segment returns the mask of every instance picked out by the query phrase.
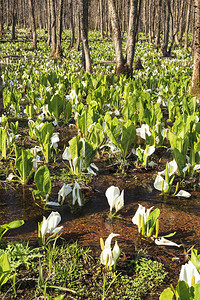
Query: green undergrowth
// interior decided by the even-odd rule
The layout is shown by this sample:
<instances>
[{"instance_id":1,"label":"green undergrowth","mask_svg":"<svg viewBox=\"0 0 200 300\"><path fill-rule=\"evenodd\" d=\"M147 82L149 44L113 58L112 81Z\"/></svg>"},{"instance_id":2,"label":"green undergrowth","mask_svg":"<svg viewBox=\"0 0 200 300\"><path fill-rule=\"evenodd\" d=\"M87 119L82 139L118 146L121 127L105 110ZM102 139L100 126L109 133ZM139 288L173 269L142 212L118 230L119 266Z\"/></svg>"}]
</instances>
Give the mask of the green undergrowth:
<instances>
[{"instance_id":1,"label":"green undergrowth","mask_svg":"<svg viewBox=\"0 0 200 300\"><path fill-rule=\"evenodd\" d=\"M57 296L69 297L69 299L101 299L103 282L103 274L105 274L105 270L101 265L98 257L92 257L90 248L83 249L77 242L69 244L63 244L54 246L50 246L46 249L30 247L26 242L13 242L1 246L1 254L7 253L11 268L10 279L2 286L0 294L0 299L36 299L38 297L44 297L44 299L56 299ZM144 252L139 252L135 258L119 262L115 273L108 272L106 286L107 294L106 299L145 299L145 295L156 295L160 286L162 285L167 274L162 264L158 262L144 257Z\"/></svg>"}]
</instances>

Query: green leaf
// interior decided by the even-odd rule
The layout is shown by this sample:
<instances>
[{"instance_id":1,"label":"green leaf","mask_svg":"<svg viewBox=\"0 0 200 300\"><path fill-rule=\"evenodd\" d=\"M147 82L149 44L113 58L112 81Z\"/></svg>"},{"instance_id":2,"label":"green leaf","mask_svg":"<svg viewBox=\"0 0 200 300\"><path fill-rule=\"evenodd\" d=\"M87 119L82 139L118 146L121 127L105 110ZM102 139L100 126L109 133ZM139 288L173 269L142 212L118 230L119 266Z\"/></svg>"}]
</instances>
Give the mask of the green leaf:
<instances>
[{"instance_id":1,"label":"green leaf","mask_svg":"<svg viewBox=\"0 0 200 300\"><path fill-rule=\"evenodd\" d=\"M199 300L200 298L200 283L198 283L193 286L194 292L194 300Z\"/></svg>"},{"instance_id":2,"label":"green leaf","mask_svg":"<svg viewBox=\"0 0 200 300\"><path fill-rule=\"evenodd\" d=\"M165 289L161 294L159 298L159 300L174 300L174 294L170 287L169 287Z\"/></svg>"},{"instance_id":3,"label":"green leaf","mask_svg":"<svg viewBox=\"0 0 200 300\"><path fill-rule=\"evenodd\" d=\"M8 230L17 228L23 225L24 224L24 220L16 220L14 221L13 221L7 224L1 225L0 227L4 228Z\"/></svg>"},{"instance_id":4,"label":"green leaf","mask_svg":"<svg viewBox=\"0 0 200 300\"><path fill-rule=\"evenodd\" d=\"M176 288L176 291L178 295L180 300L187 300L191 299L190 296L191 296L190 291L190 289L188 285L185 281L179 281Z\"/></svg>"},{"instance_id":5,"label":"green leaf","mask_svg":"<svg viewBox=\"0 0 200 300\"><path fill-rule=\"evenodd\" d=\"M82 143L83 142L79 141L79 137L77 136L76 136L69 141L69 142L71 154L72 161L75 158L80 156L80 151L82 147Z\"/></svg>"},{"instance_id":6,"label":"green leaf","mask_svg":"<svg viewBox=\"0 0 200 300\"><path fill-rule=\"evenodd\" d=\"M125 158L129 149L133 143L136 135L136 131L135 127L131 121L129 119L126 124L123 126L122 127L121 147L123 151L123 155L124 157Z\"/></svg>"},{"instance_id":7,"label":"green leaf","mask_svg":"<svg viewBox=\"0 0 200 300\"><path fill-rule=\"evenodd\" d=\"M51 190L51 181L50 174L49 170L47 166L41 166L36 172L34 178L37 189L46 196L48 193L50 196Z\"/></svg>"},{"instance_id":8,"label":"green leaf","mask_svg":"<svg viewBox=\"0 0 200 300\"><path fill-rule=\"evenodd\" d=\"M89 167L90 164L93 160L95 156L97 151L95 150L97 149L93 149L92 145L88 142L85 142L85 168Z\"/></svg>"},{"instance_id":9,"label":"green leaf","mask_svg":"<svg viewBox=\"0 0 200 300\"><path fill-rule=\"evenodd\" d=\"M198 272L200 272L200 253L198 256L198 251L196 249L192 249L191 252L191 261L196 268L197 268Z\"/></svg>"},{"instance_id":10,"label":"green leaf","mask_svg":"<svg viewBox=\"0 0 200 300\"><path fill-rule=\"evenodd\" d=\"M48 107L50 112L55 116L56 120L57 121L58 121L60 116L63 112L64 108L64 103L63 98L62 98L57 94L53 96L50 101L50 105Z\"/></svg>"},{"instance_id":11,"label":"green leaf","mask_svg":"<svg viewBox=\"0 0 200 300\"><path fill-rule=\"evenodd\" d=\"M10 269L10 264L8 260L8 255L5 253L3 253L0 257L0 287L8 281L10 277L11 267Z\"/></svg>"},{"instance_id":12,"label":"green leaf","mask_svg":"<svg viewBox=\"0 0 200 300\"><path fill-rule=\"evenodd\" d=\"M17 158L15 165L19 173L21 178L20 179L22 183L22 184L26 184L33 171L33 157L31 154L30 150L26 150L22 149L21 155Z\"/></svg>"}]
</instances>

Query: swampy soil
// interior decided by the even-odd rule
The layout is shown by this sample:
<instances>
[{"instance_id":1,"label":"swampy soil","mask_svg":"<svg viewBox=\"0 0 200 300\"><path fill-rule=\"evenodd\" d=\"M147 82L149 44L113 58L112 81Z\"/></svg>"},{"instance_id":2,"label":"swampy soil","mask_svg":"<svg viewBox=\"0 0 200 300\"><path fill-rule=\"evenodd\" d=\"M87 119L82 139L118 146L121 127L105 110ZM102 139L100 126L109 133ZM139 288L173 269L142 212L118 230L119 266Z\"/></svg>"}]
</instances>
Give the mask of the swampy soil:
<instances>
[{"instance_id":1,"label":"swampy soil","mask_svg":"<svg viewBox=\"0 0 200 300\"><path fill-rule=\"evenodd\" d=\"M118 244L122 250L121 259L125 260L134 257L138 251L142 249L146 251L148 257L163 263L168 274L165 284L161 287L160 292L171 284L176 285L178 280L181 265L187 261L188 257L187 250L193 246L199 250L200 248L200 204L198 183L195 191L191 188L187 188L187 191L191 192L191 198L187 199L180 199L176 197L165 197L153 188L153 184L156 172L152 169L146 170L140 167L130 169L125 175L113 173L113 166L106 168L104 163L104 169L100 169L100 174L92 179L89 184L82 184L83 193L85 205L80 208L73 209L67 204L55 209L60 212L64 229L62 236L65 240L70 242L77 241L82 247L90 247L91 251L91 255L98 258L101 252L99 241L101 237L105 240L111 232L118 233ZM50 211L46 211L37 206L33 200L28 184L22 188L7 185L1 190L0 205L0 215L1 223L8 222L18 219L24 219L25 223L22 227L11 231L6 235L5 239L9 241L20 240L25 240L34 246L37 245L37 223L42 220L43 215L49 216ZM173 232L177 232L170 240L183 245L179 247L156 246L153 239L141 237L138 233L137 228L132 222L132 218L137 209L139 203L148 208L152 206L160 208L161 212L159 218L160 222L159 237ZM105 194L106 189L112 185L118 186L120 190L125 189L125 206L120 212L121 218L115 218L111 220L108 218L109 208ZM53 188L53 197L57 198L57 193L62 183L58 181ZM156 295L154 299L158 299Z\"/></svg>"},{"instance_id":2,"label":"swampy soil","mask_svg":"<svg viewBox=\"0 0 200 300\"><path fill-rule=\"evenodd\" d=\"M99 173L88 181L79 181L83 195L84 207L72 207L70 198L62 207L56 207L52 208L48 211L43 209L40 201L34 202L30 188L35 188L33 184L33 180L27 185L23 186L19 184L6 181L4 171L5 169L8 174L8 169L2 165L0 174L2 181L0 181L1 190L0 195L0 224L19 219L24 219L25 223L22 227L8 232L4 238L7 241L23 240L28 241L30 245L37 246L37 230L38 222L42 220L43 215L48 216L51 210L56 210L60 212L62 219L61 223L64 227L62 237L68 242L78 241L78 244L84 247L90 247L92 257L99 258L101 251L99 242L100 238L106 239L111 232L119 234L117 239L119 245L122 250L121 259L124 260L133 258L140 249L145 250L148 257L163 263L168 274L165 284L160 288L160 292L171 284L176 286L179 276L181 265L187 261L188 255L187 251L193 246L200 252L200 190L198 180L198 176L184 180L181 187L191 193L191 198L187 199L161 195L160 192L155 190L153 185L157 172L164 169L167 161L172 159L165 148L157 149L153 159L159 165L154 169L145 169L140 166L136 167L134 157L129 158L129 166L123 174L115 160L111 160L104 156L98 158L94 161L99 168ZM173 232L177 233L169 239L183 246L179 247L156 246L153 239L141 237L138 233L137 227L132 223L132 219L140 203L147 208L153 206L161 211L160 218L159 237ZM111 220L108 218L109 206L105 194L106 189L112 185L116 186L125 191L125 206L120 212L120 218L115 218ZM52 188L51 201L56 201L58 192L64 182L68 183L60 174L60 169L66 168L61 159L56 163L51 163L47 166L54 175L58 172L58 176L52 179ZM26 133L24 139L20 143L23 145L27 143ZM62 146L63 150L66 145L66 141ZM154 299L159 299L156 295ZM62 136L62 130L60 132Z\"/></svg>"}]
</instances>

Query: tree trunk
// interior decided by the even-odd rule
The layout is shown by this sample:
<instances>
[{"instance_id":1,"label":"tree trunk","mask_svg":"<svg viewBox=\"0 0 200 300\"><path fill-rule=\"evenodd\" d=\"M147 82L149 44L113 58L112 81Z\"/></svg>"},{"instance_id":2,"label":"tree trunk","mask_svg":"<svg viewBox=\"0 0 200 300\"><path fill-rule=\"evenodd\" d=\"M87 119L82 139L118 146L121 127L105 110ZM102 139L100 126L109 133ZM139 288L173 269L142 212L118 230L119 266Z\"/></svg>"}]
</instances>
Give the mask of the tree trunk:
<instances>
[{"instance_id":1,"label":"tree trunk","mask_svg":"<svg viewBox=\"0 0 200 300\"><path fill-rule=\"evenodd\" d=\"M3 34L4 21L3 16L3 0L0 0L0 35Z\"/></svg>"},{"instance_id":2,"label":"tree trunk","mask_svg":"<svg viewBox=\"0 0 200 300\"><path fill-rule=\"evenodd\" d=\"M132 68L134 56L136 40L136 36L138 29L138 24L140 12L141 4L141 0L137 1L139 0L130 0L130 5L129 24L127 38L127 44L126 51L127 55L126 58L126 62L128 69L130 75L132 75Z\"/></svg>"},{"instance_id":3,"label":"tree trunk","mask_svg":"<svg viewBox=\"0 0 200 300\"><path fill-rule=\"evenodd\" d=\"M56 21L55 4L55 0L50 0L51 8L51 40L52 48L51 57L54 57L56 52Z\"/></svg>"},{"instance_id":4,"label":"tree trunk","mask_svg":"<svg viewBox=\"0 0 200 300\"><path fill-rule=\"evenodd\" d=\"M115 0L109 0L108 4L109 8L109 12L111 20L112 28L112 32L113 44L115 49L116 61L116 74L124 73L124 59L122 49L121 33L120 28L119 21L116 9L116 5Z\"/></svg>"},{"instance_id":5,"label":"tree trunk","mask_svg":"<svg viewBox=\"0 0 200 300\"><path fill-rule=\"evenodd\" d=\"M62 35L62 25L63 19L62 21L63 13L63 0L59 0L58 17L58 23L57 21L58 29L57 40L56 51L55 56L57 57L61 57L62 55L61 39Z\"/></svg>"},{"instance_id":6,"label":"tree trunk","mask_svg":"<svg viewBox=\"0 0 200 300\"><path fill-rule=\"evenodd\" d=\"M47 25L48 23L47 27L48 25L47 29L48 33L47 46L50 46L51 40L51 12L50 1L52 0L46 0L47 2Z\"/></svg>"},{"instance_id":7,"label":"tree trunk","mask_svg":"<svg viewBox=\"0 0 200 300\"><path fill-rule=\"evenodd\" d=\"M188 48L188 41L189 25L191 13L192 0L190 0L188 4L187 11L186 19L185 32L185 37L184 50L186 51Z\"/></svg>"},{"instance_id":8,"label":"tree trunk","mask_svg":"<svg viewBox=\"0 0 200 300\"><path fill-rule=\"evenodd\" d=\"M157 48L158 49L160 45L160 39L161 23L161 14L162 4L162 0L158 0L157 15L157 26L156 39L155 43Z\"/></svg>"},{"instance_id":9,"label":"tree trunk","mask_svg":"<svg viewBox=\"0 0 200 300\"><path fill-rule=\"evenodd\" d=\"M69 0L69 11L70 25L70 29L71 35L69 49L72 49L75 41L74 29L73 14L73 7L72 0Z\"/></svg>"},{"instance_id":10,"label":"tree trunk","mask_svg":"<svg viewBox=\"0 0 200 300\"><path fill-rule=\"evenodd\" d=\"M192 82L192 86L193 90L195 88L200 89L200 9L199 0L193 0L194 12L194 46L193 44L194 50L194 60L193 69Z\"/></svg>"},{"instance_id":11,"label":"tree trunk","mask_svg":"<svg viewBox=\"0 0 200 300\"><path fill-rule=\"evenodd\" d=\"M0 66L0 115L2 115L4 109L3 102L3 85L1 76L2 74L1 63Z\"/></svg>"},{"instance_id":12,"label":"tree trunk","mask_svg":"<svg viewBox=\"0 0 200 300\"><path fill-rule=\"evenodd\" d=\"M90 54L89 46L88 41L88 0L79 0L80 21L81 36L83 49L84 53L83 58L84 56L84 68L86 72L92 72L92 68Z\"/></svg>"},{"instance_id":13,"label":"tree trunk","mask_svg":"<svg viewBox=\"0 0 200 300\"><path fill-rule=\"evenodd\" d=\"M103 25L104 24L103 17L103 0L99 0L99 4L100 10L99 8L100 12L100 30L101 38L103 39L104 38L104 34Z\"/></svg>"},{"instance_id":14,"label":"tree trunk","mask_svg":"<svg viewBox=\"0 0 200 300\"><path fill-rule=\"evenodd\" d=\"M33 49L37 49L37 36L36 27L35 20L34 9L34 5L33 0L29 0L29 10L30 20L32 33L33 39L32 45Z\"/></svg>"},{"instance_id":15,"label":"tree trunk","mask_svg":"<svg viewBox=\"0 0 200 300\"><path fill-rule=\"evenodd\" d=\"M167 8L166 15L165 33L164 40L164 44L162 48L161 49L162 52L164 57L169 57L170 55L169 51L167 50L169 41L169 37L170 25L170 0L167 0L166 7Z\"/></svg>"},{"instance_id":16,"label":"tree trunk","mask_svg":"<svg viewBox=\"0 0 200 300\"><path fill-rule=\"evenodd\" d=\"M16 0L13 0L12 15L12 40L15 40L16 36L15 32L16 20Z\"/></svg>"}]
</instances>

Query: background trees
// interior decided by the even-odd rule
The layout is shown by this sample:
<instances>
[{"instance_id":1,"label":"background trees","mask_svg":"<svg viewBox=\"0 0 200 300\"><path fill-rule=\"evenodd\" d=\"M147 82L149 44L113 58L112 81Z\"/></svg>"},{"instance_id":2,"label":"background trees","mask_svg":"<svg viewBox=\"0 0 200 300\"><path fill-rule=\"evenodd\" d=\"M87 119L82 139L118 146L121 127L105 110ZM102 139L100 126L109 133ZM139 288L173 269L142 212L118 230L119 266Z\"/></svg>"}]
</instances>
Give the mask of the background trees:
<instances>
[{"instance_id":1,"label":"background trees","mask_svg":"<svg viewBox=\"0 0 200 300\"><path fill-rule=\"evenodd\" d=\"M112 37L116 55L116 72L129 74L131 73L134 56L135 43L139 34L145 33L144 40L154 44L156 48L161 48L163 56L167 57L171 55L172 46L177 45L182 45L186 50L190 41L188 38L189 34L195 31L195 25L193 29L193 18L197 23L196 12L196 6L199 1L191 0L86 0L42 0L38 1L34 0L0 0L0 32L1 36L6 30L10 31L12 40L17 38L16 28L25 27L31 28L32 44L33 48L37 48L37 34L36 29L45 29L48 33L47 44L52 46L51 57L58 57L62 55L62 47L61 38L63 29L71 29L71 35L69 49L74 47L76 41L76 48L79 49L81 39L83 46L83 66L85 70L91 71L91 65L88 35L88 30L94 30L99 31L102 39L106 37ZM126 47L124 44L126 34L127 38ZM195 46L197 40L194 35Z\"/></svg>"}]
</instances>

